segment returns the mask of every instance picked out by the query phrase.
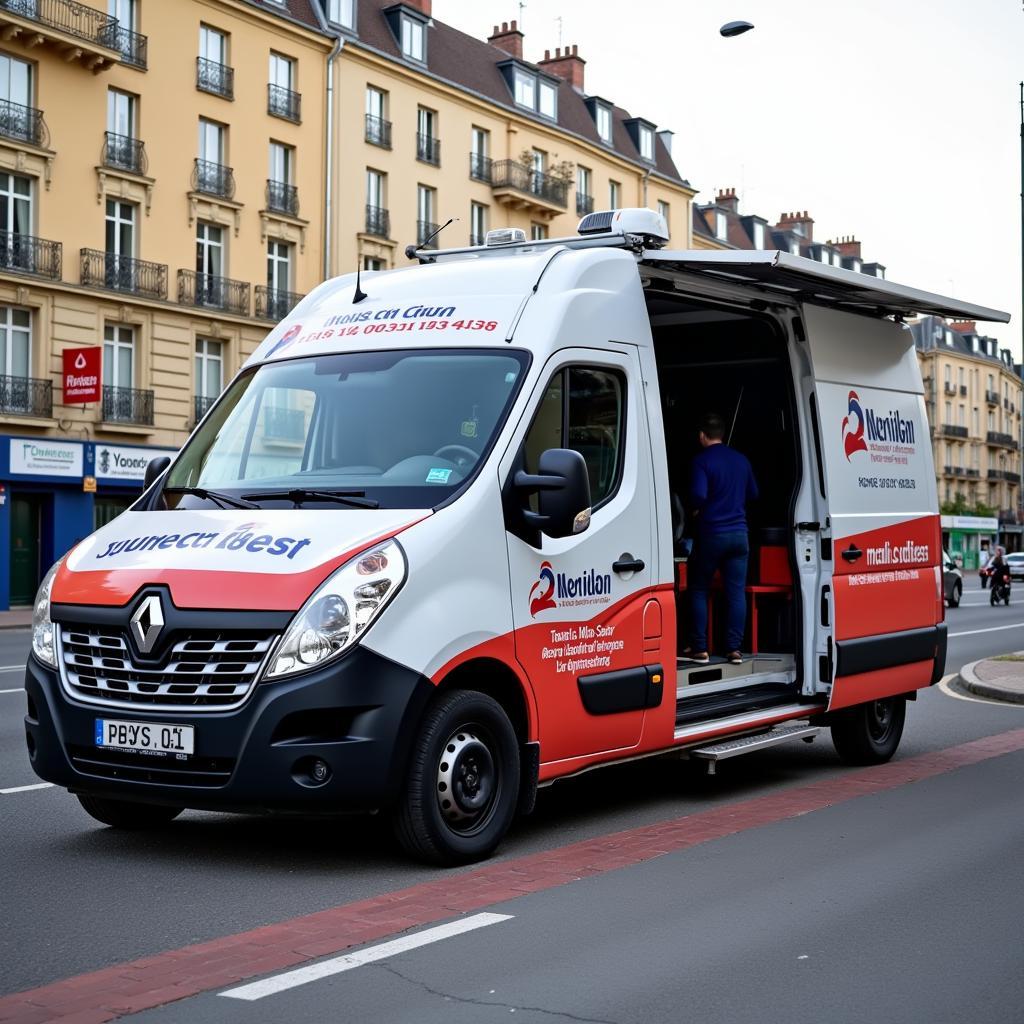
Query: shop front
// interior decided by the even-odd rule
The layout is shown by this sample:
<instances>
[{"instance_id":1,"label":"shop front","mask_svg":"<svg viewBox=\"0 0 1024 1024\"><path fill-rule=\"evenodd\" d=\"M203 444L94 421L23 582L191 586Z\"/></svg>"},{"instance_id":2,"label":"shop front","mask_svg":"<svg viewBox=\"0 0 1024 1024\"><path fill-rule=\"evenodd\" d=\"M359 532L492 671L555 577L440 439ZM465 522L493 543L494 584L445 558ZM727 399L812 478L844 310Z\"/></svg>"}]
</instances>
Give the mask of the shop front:
<instances>
[{"instance_id":1,"label":"shop front","mask_svg":"<svg viewBox=\"0 0 1024 1024\"><path fill-rule=\"evenodd\" d=\"M998 543L999 529L999 520L995 517L959 516L941 516L941 528L944 548L963 569L978 569Z\"/></svg>"}]
</instances>

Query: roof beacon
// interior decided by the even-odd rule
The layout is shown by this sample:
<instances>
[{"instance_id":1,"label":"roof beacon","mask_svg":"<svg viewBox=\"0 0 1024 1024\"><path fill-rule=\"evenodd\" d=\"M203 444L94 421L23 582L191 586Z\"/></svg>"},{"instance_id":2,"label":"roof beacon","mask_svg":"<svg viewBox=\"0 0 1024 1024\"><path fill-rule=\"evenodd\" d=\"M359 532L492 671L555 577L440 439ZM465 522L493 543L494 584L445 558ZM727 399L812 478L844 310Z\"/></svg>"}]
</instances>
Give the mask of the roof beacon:
<instances>
[{"instance_id":1,"label":"roof beacon","mask_svg":"<svg viewBox=\"0 0 1024 1024\"><path fill-rule=\"evenodd\" d=\"M502 228L490 230L485 234L484 246L494 246L518 243L522 243L526 241L526 234L524 230L520 228Z\"/></svg>"},{"instance_id":2,"label":"roof beacon","mask_svg":"<svg viewBox=\"0 0 1024 1024\"><path fill-rule=\"evenodd\" d=\"M669 240L669 231L664 217L652 210L644 208L625 208L611 211L599 211L586 215L579 223L577 230L580 235L611 233L642 238L648 248L662 248Z\"/></svg>"}]
</instances>

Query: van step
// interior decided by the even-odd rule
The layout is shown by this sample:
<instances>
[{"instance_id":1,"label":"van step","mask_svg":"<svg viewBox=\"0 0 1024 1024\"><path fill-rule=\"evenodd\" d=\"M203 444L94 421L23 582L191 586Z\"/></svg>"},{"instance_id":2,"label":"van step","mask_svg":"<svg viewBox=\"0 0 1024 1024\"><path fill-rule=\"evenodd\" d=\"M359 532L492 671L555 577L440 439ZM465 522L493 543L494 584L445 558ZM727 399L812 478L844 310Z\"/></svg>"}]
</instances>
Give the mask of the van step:
<instances>
[{"instance_id":1,"label":"van step","mask_svg":"<svg viewBox=\"0 0 1024 1024\"><path fill-rule=\"evenodd\" d=\"M743 712L767 709L792 702L797 696L795 688L792 684L777 682L767 682L751 685L743 685L727 690L701 694L686 694L676 700L676 727L705 720L720 718Z\"/></svg>"},{"instance_id":2,"label":"van step","mask_svg":"<svg viewBox=\"0 0 1024 1024\"><path fill-rule=\"evenodd\" d=\"M741 755L800 738L811 743L821 730L821 726L795 725L779 726L769 731L701 747L689 751L689 756L707 761L709 775L715 774L717 761Z\"/></svg>"}]
</instances>

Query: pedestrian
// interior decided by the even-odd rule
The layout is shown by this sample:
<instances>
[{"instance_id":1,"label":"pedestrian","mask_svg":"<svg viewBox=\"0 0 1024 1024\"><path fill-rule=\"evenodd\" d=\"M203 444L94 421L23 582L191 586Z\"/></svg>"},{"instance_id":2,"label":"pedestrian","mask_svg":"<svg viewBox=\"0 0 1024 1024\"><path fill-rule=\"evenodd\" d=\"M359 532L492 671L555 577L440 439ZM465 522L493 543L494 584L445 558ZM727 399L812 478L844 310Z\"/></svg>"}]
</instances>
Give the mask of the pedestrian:
<instances>
[{"instance_id":1,"label":"pedestrian","mask_svg":"<svg viewBox=\"0 0 1024 1024\"><path fill-rule=\"evenodd\" d=\"M707 632L709 591L715 572L720 571L725 592L727 660L735 665L743 662L741 651L746 619L745 589L749 549L746 508L759 494L752 467L746 456L725 444L725 420L717 413L709 413L702 418L699 431L700 450L692 464L690 496L695 532L693 548L687 562L687 583L690 599L690 641L682 654L684 660L699 664L709 663L710 656Z\"/></svg>"},{"instance_id":2,"label":"pedestrian","mask_svg":"<svg viewBox=\"0 0 1024 1024\"><path fill-rule=\"evenodd\" d=\"M991 548L987 547L983 549L979 575L982 590L986 588L990 574L990 568L994 555Z\"/></svg>"}]
</instances>

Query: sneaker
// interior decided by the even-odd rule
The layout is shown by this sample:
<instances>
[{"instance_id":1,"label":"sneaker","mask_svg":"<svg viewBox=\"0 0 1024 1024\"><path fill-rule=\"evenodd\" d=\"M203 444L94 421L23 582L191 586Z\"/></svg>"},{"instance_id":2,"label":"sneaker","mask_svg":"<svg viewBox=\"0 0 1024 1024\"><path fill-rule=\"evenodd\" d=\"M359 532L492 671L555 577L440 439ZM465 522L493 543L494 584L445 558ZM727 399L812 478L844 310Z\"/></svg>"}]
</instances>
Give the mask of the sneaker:
<instances>
[{"instance_id":1,"label":"sneaker","mask_svg":"<svg viewBox=\"0 0 1024 1024\"><path fill-rule=\"evenodd\" d=\"M695 652L688 648L681 653L681 660L685 662L697 664L708 664L710 660L709 655L707 651L701 652Z\"/></svg>"},{"instance_id":2,"label":"sneaker","mask_svg":"<svg viewBox=\"0 0 1024 1024\"><path fill-rule=\"evenodd\" d=\"M743 657L740 651L732 651L727 655L727 659L730 664L738 665L743 663Z\"/></svg>"}]
</instances>

